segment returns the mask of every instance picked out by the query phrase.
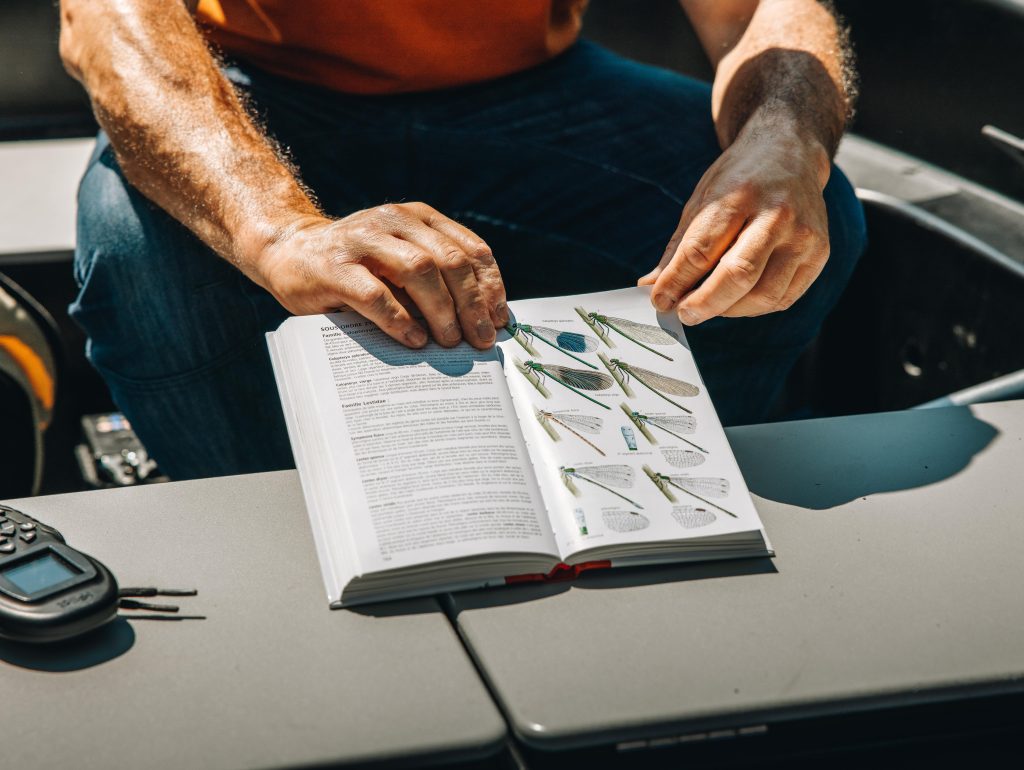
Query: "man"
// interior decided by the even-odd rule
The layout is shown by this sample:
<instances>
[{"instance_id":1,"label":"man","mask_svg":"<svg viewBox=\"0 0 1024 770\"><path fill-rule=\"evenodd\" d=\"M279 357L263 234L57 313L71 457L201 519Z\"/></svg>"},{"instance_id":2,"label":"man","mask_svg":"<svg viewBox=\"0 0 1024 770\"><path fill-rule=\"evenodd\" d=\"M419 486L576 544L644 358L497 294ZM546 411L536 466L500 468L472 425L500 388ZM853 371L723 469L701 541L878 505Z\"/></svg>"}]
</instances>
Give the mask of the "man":
<instances>
[{"instance_id":1,"label":"man","mask_svg":"<svg viewBox=\"0 0 1024 770\"><path fill-rule=\"evenodd\" d=\"M201 0L196 8L165 0L62 0L61 54L67 67L86 86L103 131L80 189L76 277L82 289L71 311L89 336L89 355L149 450L175 479L287 467L291 459L262 335L292 313L319 313L350 305L406 346L469 344L487 349L508 317L506 293L526 297L640 285L652 285L652 302L681 318L724 423L754 422L764 416L790 368L836 301L863 247L863 216L849 185L830 162L851 109L852 83L843 36L828 9L814 0L680 0L717 72L713 87L626 60L577 38L586 0ZM210 39L224 52L224 64L211 53Z\"/></svg>"}]
</instances>

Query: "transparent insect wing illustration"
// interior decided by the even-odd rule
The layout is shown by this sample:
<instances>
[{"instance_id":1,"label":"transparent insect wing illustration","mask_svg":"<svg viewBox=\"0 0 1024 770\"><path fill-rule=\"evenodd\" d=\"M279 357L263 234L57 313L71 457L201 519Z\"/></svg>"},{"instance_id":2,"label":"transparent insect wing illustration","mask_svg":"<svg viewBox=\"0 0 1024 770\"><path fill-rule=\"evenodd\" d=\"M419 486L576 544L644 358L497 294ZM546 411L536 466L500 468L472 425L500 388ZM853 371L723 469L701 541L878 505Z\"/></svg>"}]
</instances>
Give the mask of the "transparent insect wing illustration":
<instances>
[{"instance_id":1,"label":"transparent insect wing illustration","mask_svg":"<svg viewBox=\"0 0 1024 770\"><path fill-rule=\"evenodd\" d=\"M689 529L697 528L709 525L717 520L716 514L703 508L699 508L687 505L681 506L674 506L671 512L672 517L683 527Z\"/></svg>"},{"instance_id":2,"label":"transparent insect wing illustration","mask_svg":"<svg viewBox=\"0 0 1024 770\"><path fill-rule=\"evenodd\" d=\"M653 416L645 415L643 419L647 422L658 427L662 427L672 431L688 434L696 431L696 419L692 416L688 415L682 416Z\"/></svg>"},{"instance_id":3,"label":"transparent insect wing illustration","mask_svg":"<svg viewBox=\"0 0 1024 770\"><path fill-rule=\"evenodd\" d=\"M580 477L604 484L611 487L624 488L630 488L634 486L635 470L629 465L602 465L577 468L572 471Z\"/></svg>"},{"instance_id":4,"label":"transparent insect wing illustration","mask_svg":"<svg viewBox=\"0 0 1024 770\"><path fill-rule=\"evenodd\" d=\"M677 343L677 339L660 327L621 318L601 315L600 318L605 319L606 323L618 328L638 340L649 344L664 345L673 345Z\"/></svg>"},{"instance_id":5,"label":"transparent insect wing illustration","mask_svg":"<svg viewBox=\"0 0 1024 770\"><path fill-rule=\"evenodd\" d=\"M564 350L576 353L592 352L598 349L599 344L597 340L587 335L575 332L558 330L546 327L532 326L533 333L544 338Z\"/></svg>"},{"instance_id":6,"label":"transparent insect wing illustration","mask_svg":"<svg viewBox=\"0 0 1024 770\"><path fill-rule=\"evenodd\" d=\"M687 468L696 466L705 462L705 457L701 453L690 450L685 450L670 448L663 448L661 451L666 461L675 468Z\"/></svg>"},{"instance_id":7,"label":"transparent insect wing illustration","mask_svg":"<svg viewBox=\"0 0 1024 770\"><path fill-rule=\"evenodd\" d=\"M559 411L543 413L548 417L556 421L583 432L593 434L599 433L603 425L603 421L601 418L587 415L583 415L570 412Z\"/></svg>"},{"instance_id":8,"label":"transparent insect wing illustration","mask_svg":"<svg viewBox=\"0 0 1024 770\"><path fill-rule=\"evenodd\" d=\"M651 371L646 369L625 364L626 372L640 379L649 386L657 390L673 395L691 397L699 395L700 391L698 387L690 383Z\"/></svg>"},{"instance_id":9,"label":"transparent insect wing illustration","mask_svg":"<svg viewBox=\"0 0 1024 770\"><path fill-rule=\"evenodd\" d=\"M543 365L543 371L563 384L582 390L605 390L611 387L613 383L612 377L600 372L595 372L554 365Z\"/></svg>"},{"instance_id":10,"label":"transparent insect wing illustration","mask_svg":"<svg viewBox=\"0 0 1024 770\"><path fill-rule=\"evenodd\" d=\"M670 476L671 482L682 488L710 498L722 498L728 496L730 487L728 480L723 478L707 477Z\"/></svg>"},{"instance_id":11,"label":"transparent insect wing illustration","mask_svg":"<svg viewBox=\"0 0 1024 770\"><path fill-rule=\"evenodd\" d=\"M650 524L649 519L641 514L633 512L621 511L606 511L602 513L602 519L606 527L610 530L617 532L631 532L646 529Z\"/></svg>"}]
</instances>

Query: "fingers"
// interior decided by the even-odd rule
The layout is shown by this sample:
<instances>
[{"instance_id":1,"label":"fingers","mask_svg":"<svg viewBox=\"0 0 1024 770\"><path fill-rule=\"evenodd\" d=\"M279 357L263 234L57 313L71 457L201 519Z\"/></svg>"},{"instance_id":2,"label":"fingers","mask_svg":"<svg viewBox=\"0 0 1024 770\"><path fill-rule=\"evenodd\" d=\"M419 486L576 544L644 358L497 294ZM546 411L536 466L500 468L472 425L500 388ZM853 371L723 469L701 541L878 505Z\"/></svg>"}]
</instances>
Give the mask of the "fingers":
<instances>
[{"instance_id":1,"label":"fingers","mask_svg":"<svg viewBox=\"0 0 1024 770\"><path fill-rule=\"evenodd\" d=\"M684 297L677 310L680 319L684 324L692 325L722 314L750 293L761 279L777 241L769 218L761 217L741 232L735 243L721 259L708 278L695 290Z\"/></svg>"},{"instance_id":2,"label":"fingers","mask_svg":"<svg viewBox=\"0 0 1024 770\"><path fill-rule=\"evenodd\" d=\"M745 223L745 215L725 201L709 204L698 212L680 237L668 264L660 273L654 282L652 290L652 301L658 310L667 312L677 306L684 294L711 270L736 238Z\"/></svg>"},{"instance_id":3,"label":"fingers","mask_svg":"<svg viewBox=\"0 0 1024 770\"><path fill-rule=\"evenodd\" d=\"M462 333L454 301L429 249L412 242L387 235L378 242L370 256L372 260L380 266L382 274L407 293L411 300L422 313L433 338L443 346L455 346L462 340Z\"/></svg>"},{"instance_id":4,"label":"fingers","mask_svg":"<svg viewBox=\"0 0 1024 770\"><path fill-rule=\"evenodd\" d=\"M744 297L722 314L728 317L746 317L787 310L806 292L823 270L828 258L827 236L823 242L812 238L776 248L769 259L767 266L756 286Z\"/></svg>"},{"instance_id":5,"label":"fingers","mask_svg":"<svg viewBox=\"0 0 1024 770\"><path fill-rule=\"evenodd\" d=\"M442 345L455 345L463 338L479 349L490 347L496 336L492 303L489 308L476 276L471 258L456 240L416 219L407 222L381 243L382 258L389 270L389 278L406 289L429 323L435 337Z\"/></svg>"},{"instance_id":6,"label":"fingers","mask_svg":"<svg viewBox=\"0 0 1024 770\"><path fill-rule=\"evenodd\" d=\"M411 316L385 284L364 267L357 264L349 264L341 271L339 278L346 286L346 300L350 307L372 322L394 339L402 344L414 348L424 347L428 340L426 332Z\"/></svg>"},{"instance_id":7,"label":"fingers","mask_svg":"<svg viewBox=\"0 0 1024 770\"><path fill-rule=\"evenodd\" d=\"M446 235L459 245L468 256L473 267L484 303L496 328L504 327L510 319L505 288L497 263L489 246L473 232L459 223L438 214L436 220L427 222L430 226Z\"/></svg>"},{"instance_id":8,"label":"fingers","mask_svg":"<svg viewBox=\"0 0 1024 770\"><path fill-rule=\"evenodd\" d=\"M485 349L492 345L496 337L495 322L500 316L497 305L504 305L504 290L490 251L478 237L424 204L415 203L378 208L387 235L374 244L370 254L391 281L404 288L423 313L435 338L443 345L455 345L463 338L478 348ZM486 291L478 278L476 263L481 260L481 273L487 282Z\"/></svg>"},{"instance_id":9,"label":"fingers","mask_svg":"<svg viewBox=\"0 0 1024 770\"><path fill-rule=\"evenodd\" d=\"M661 274L671 261L685 233L693 219L695 213L698 209L695 202L697 194L696 191L684 207L681 217L676 229L667 245L657 266L647 274L638 279L637 286L653 285Z\"/></svg>"}]
</instances>

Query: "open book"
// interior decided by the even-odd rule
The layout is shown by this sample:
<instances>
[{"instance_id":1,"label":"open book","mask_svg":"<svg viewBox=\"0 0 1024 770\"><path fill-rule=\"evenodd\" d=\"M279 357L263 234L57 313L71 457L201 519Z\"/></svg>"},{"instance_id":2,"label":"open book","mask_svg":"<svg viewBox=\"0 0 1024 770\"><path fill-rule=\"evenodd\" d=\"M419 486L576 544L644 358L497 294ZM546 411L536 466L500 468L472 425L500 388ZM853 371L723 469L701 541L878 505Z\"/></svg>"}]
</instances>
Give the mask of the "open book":
<instances>
[{"instance_id":1,"label":"open book","mask_svg":"<svg viewBox=\"0 0 1024 770\"><path fill-rule=\"evenodd\" d=\"M509 302L514 319L493 350L478 352L465 343L449 350L432 343L422 350L405 349L355 312L290 318L267 338L329 600L332 607L533 579L598 566L620 566L768 555L771 549L676 317L654 311L646 288L601 293Z\"/></svg>"}]
</instances>

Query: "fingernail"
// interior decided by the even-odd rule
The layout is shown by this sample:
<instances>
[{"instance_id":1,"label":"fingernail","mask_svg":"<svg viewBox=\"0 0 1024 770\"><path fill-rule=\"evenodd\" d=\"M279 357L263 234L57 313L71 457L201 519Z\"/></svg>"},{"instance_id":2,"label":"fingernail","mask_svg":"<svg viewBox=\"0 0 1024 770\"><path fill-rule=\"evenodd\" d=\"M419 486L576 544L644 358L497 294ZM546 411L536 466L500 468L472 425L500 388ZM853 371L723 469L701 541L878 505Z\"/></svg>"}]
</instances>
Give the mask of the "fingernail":
<instances>
[{"instance_id":1,"label":"fingernail","mask_svg":"<svg viewBox=\"0 0 1024 770\"><path fill-rule=\"evenodd\" d=\"M442 335L443 341L448 344L457 344L461 339L461 331L459 325L455 322L450 322L444 329Z\"/></svg>"},{"instance_id":2,"label":"fingernail","mask_svg":"<svg viewBox=\"0 0 1024 770\"><path fill-rule=\"evenodd\" d=\"M661 272L660 270L656 269L638 279L637 285L641 286L646 285L651 285L655 283Z\"/></svg>"},{"instance_id":3,"label":"fingernail","mask_svg":"<svg viewBox=\"0 0 1024 770\"><path fill-rule=\"evenodd\" d=\"M668 294L664 293L658 293L654 295L653 300L655 307L662 312L666 312L670 310L675 303L675 299Z\"/></svg>"},{"instance_id":4,"label":"fingernail","mask_svg":"<svg viewBox=\"0 0 1024 770\"><path fill-rule=\"evenodd\" d=\"M478 335L482 341L489 342L495 338L495 330L493 324L486 320L480 320L477 325L477 329Z\"/></svg>"},{"instance_id":5,"label":"fingernail","mask_svg":"<svg viewBox=\"0 0 1024 770\"><path fill-rule=\"evenodd\" d=\"M701 320L700 316L685 307L679 309L678 316L683 324L690 326L699 324Z\"/></svg>"},{"instance_id":6,"label":"fingernail","mask_svg":"<svg viewBox=\"0 0 1024 770\"><path fill-rule=\"evenodd\" d=\"M414 347L420 347L426 344L428 339L425 331L417 326L409 329L405 335L406 340Z\"/></svg>"},{"instance_id":7,"label":"fingernail","mask_svg":"<svg viewBox=\"0 0 1024 770\"><path fill-rule=\"evenodd\" d=\"M502 325L507 325L510 319L509 310L507 304L503 303L499 303L495 309L495 313L499 321Z\"/></svg>"}]
</instances>

